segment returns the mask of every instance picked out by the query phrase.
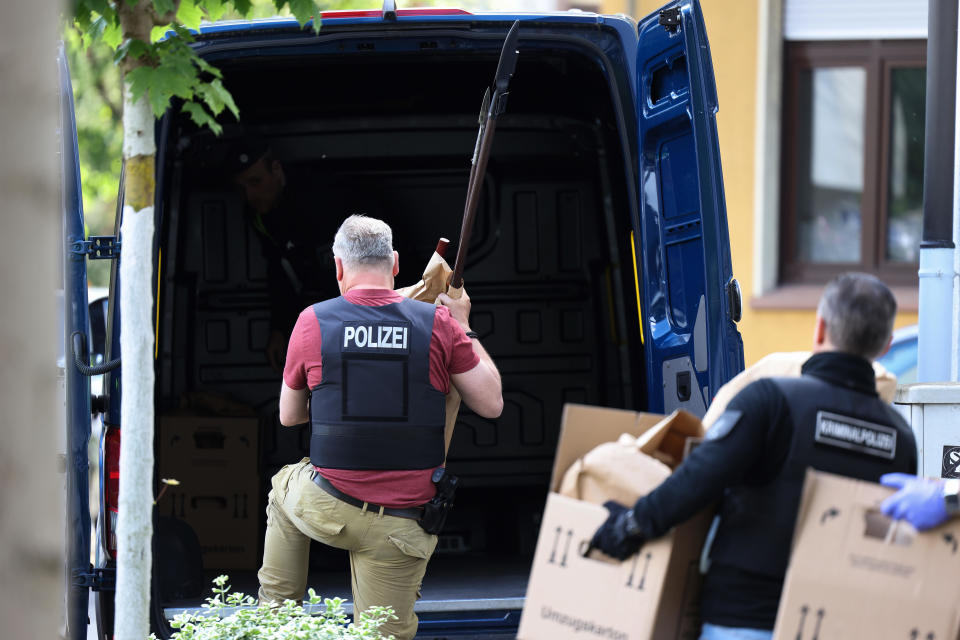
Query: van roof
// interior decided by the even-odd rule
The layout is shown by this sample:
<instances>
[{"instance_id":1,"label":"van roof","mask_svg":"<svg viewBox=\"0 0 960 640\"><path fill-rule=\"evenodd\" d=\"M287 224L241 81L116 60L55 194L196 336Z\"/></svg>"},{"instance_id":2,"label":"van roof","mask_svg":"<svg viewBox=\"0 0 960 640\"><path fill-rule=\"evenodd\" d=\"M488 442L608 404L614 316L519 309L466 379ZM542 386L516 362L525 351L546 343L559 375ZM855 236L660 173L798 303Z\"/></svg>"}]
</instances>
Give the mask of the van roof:
<instances>
[{"instance_id":1,"label":"van roof","mask_svg":"<svg viewBox=\"0 0 960 640\"><path fill-rule=\"evenodd\" d=\"M545 20L553 22L568 22L586 24L595 24L607 22L620 22L629 23L634 29L636 24L632 17L623 14L604 15L578 10L543 12L521 12L515 13L493 12L471 12L457 8L419 7L396 10L396 24L428 21L433 22L459 22L465 19L475 22L499 22L509 20ZM251 20L235 20L201 23L198 31L201 36L207 34L223 34L253 30L273 29L280 30L295 29L299 28L297 21L291 17L274 17ZM386 21L382 9L367 9L363 10L335 10L321 12L321 21L334 21L338 24L368 24Z\"/></svg>"}]
</instances>

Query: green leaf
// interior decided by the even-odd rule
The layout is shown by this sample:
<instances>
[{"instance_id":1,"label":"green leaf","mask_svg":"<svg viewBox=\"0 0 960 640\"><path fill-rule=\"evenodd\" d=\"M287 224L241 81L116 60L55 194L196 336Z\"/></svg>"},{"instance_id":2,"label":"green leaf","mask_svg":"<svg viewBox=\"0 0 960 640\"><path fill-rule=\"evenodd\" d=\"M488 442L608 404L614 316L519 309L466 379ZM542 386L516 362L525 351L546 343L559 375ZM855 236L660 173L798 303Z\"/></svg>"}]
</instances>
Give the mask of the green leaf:
<instances>
[{"instance_id":1,"label":"green leaf","mask_svg":"<svg viewBox=\"0 0 960 640\"><path fill-rule=\"evenodd\" d=\"M175 96L187 100L193 98L193 86L196 80L196 72L190 64L185 74L183 65L179 65L174 61L162 59L159 67L142 66L136 68L127 73L127 80L130 84L131 93L135 100L146 95L155 116L160 117L165 111L169 105L171 98Z\"/></svg>"},{"instance_id":2,"label":"green leaf","mask_svg":"<svg viewBox=\"0 0 960 640\"><path fill-rule=\"evenodd\" d=\"M149 59L153 57L153 53L150 46L142 41L137 39L128 39L121 44L116 50L114 57L114 63L117 64L123 60L128 58L134 60L144 57Z\"/></svg>"},{"instance_id":3,"label":"green leaf","mask_svg":"<svg viewBox=\"0 0 960 640\"><path fill-rule=\"evenodd\" d=\"M108 16L112 18L116 15L114 9L108 0L82 0L78 4L78 8L83 7L96 12L103 16Z\"/></svg>"},{"instance_id":4,"label":"green leaf","mask_svg":"<svg viewBox=\"0 0 960 640\"><path fill-rule=\"evenodd\" d=\"M175 11L176 7L174 0L153 0L153 5L155 10L157 14L162 15Z\"/></svg>"},{"instance_id":5,"label":"green leaf","mask_svg":"<svg viewBox=\"0 0 960 640\"><path fill-rule=\"evenodd\" d=\"M88 26L85 30L85 39L89 39L89 41L100 41L102 38L107 25L106 19L102 16L100 16L90 22Z\"/></svg>"},{"instance_id":6,"label":"green leaf","mask_svg":"<svg viewBox=\"0 0 960 640\"><path fill-rule=\"evenodd\" d=\"M225 2L222 0L206 0L203 5L208 17L209 21L214 22L220 20L224 14L227 8Z\"/></svg>"},{"instance_id":7,"label":"green leaf","mask_svg":"<svg viewBox=\"0 0 960 640\"><path fill-rule=\"evenodd\" d=\"M283 4L287 4L291 12L302 28L313 17L319 18L321 12L317 2L313 0L282 0L275 0L278 10L282 8ZM319 27L319 21L315 21L314 28L315 32Z\"/></svg>"},{"instance_id":8,"label":"green leaf","mask_svg":"<svg viewBox=\"0 0 960 640\"><path fill-rule=\"evenodd\" d=\"M197 79L198 73L195 67L196 62L199 58L193 50L187 46L179 39L172 38L160 43L157 43L156 47L161 65L185 76L190 76L192 82Z\"/></svg>"},{"instance_id":9,"label":"green leaf","mask_svg":"<svg viewBox=\"0 0 960 640\"><path fill-rule=\"evenodd\" d=\"M197 94L200 96L204 103L214 115L219 115L223 110L225 106L223 102L209 86L208 84L203 83L197 86Z\"/></svg>"},{"instance_id":10,"label":"green leaf","mask_svg":"<svg viewBox=\"0 0 960 640\"><path fill-rule=\"evenodd\" d=\"M205 60L198 56L194 59L194 63L198 66L201 71L208 73L217 78L222 78L222 74L220 70L210 64Z\"/></svg>"},{"instance_id":11,"label":"green leaf","mask_svg":"<svg viewBox=\"0 0 960 640\"><path fill-rule=\"evenodd\" d=\"M123 34L119 23L108 21L103 30L101 38L103 42L115 50L116 50L123 40Z\"/></svg>"},{"instance_id":12,"label":"green leaf","mask_svg":"<svg viewBox=\"0 0 960 640\"><path fill-rule=\"evenodd\" d=\"M175 96L185 99L190 99L193 95L193 87L196 77L195 72L191 74L185 74L182 69L175 65L162 64L156 68L151 86L151 93L155 92L165 97L168 102L170 97ZM157 115L161 115L167 105L165 104Z\"/></svg>"},{"instance_id":13,"label":"green leaf","mask_svg":"<svg viewBox=\"0 0 960 640\"><path fill-rule=\"evenodd\" d=\"M195 38L190 29L176 22L173 22L167 28L168 30L167 39L170 43L170 46L176 47L185 45L187 43L191 43L195 41Z\"/></svg>"},{"instance_id":14,"label":"green leaf","mask_svg":"<svg viewBox=\"0 0 960 640\"><path fill-rule=\"evenodd\" d=\"M197 91L214 115L218 115L222 112L224 108L228 108L235 117L239 118L239 111L230 93L218 78L208 83L201 83L197 85Z\"/></svg>"},{"instance_id":15,"label":"green leaf","mask_svg":"<svg viewBox=\"0 0 960 640\"><path fill-rule=\"evenodd\" d=\"M162 40L170 30L170 26L156 26L151 29L150 37L151 43L156 43Z\"/></svg>"},{"instance_id":16,"label":"green leaf","mask_svg":"<svg viewBox=\"0 0 960 640\"><path fill-rule=\"evenodd\" d=\"M149 44L138 39L130 39L129 44L128 55L134 58L139 58L145 56L151 57L156 55Z\"/></svg>"},{"instance_id":17,"label":"green leaf","mask_svg":"<svg viewBox=\"0 0 960 640\"><path fill-rule=\"evenodd\" d=\"M155 69L150 66L142 66L133 69L125 74L125 80L130 86L130 90L131 98L135 101L141 98L149 91Z\"/></svg>"},{"instance_id":18,"label":"green leaf","mask_svg":"<svg viewBox=\"0 0 960 640\"><path fill-rule=\"evenodd\" d=\"M74 22L76 27L84 34L88 32L93 22L93 14L88 8L84 8L82 3L78 5L75 15Z\"/></svg>"},{"instance_id":19,"label":"green leaf","mask_svg":"<svg viewBox=\"0 0 960 640\"><path fill-rule=\"evenodd\" d=\"M236 11L245 17L249 16L252 9L252 0L232 0L232 3Z\"/></svg>"},{"instance_id":20,"label":"green leaf","mask_svg":"<svg viewBox=\"0 0 960 640\"><path fill-rule=\"evenodd\" d=\"M203 13L201 9L194 0L182 0L177 11L176 17L179 22L186 27L194 30L198 29L203 18Z\"/></svg>"}]
</instances>

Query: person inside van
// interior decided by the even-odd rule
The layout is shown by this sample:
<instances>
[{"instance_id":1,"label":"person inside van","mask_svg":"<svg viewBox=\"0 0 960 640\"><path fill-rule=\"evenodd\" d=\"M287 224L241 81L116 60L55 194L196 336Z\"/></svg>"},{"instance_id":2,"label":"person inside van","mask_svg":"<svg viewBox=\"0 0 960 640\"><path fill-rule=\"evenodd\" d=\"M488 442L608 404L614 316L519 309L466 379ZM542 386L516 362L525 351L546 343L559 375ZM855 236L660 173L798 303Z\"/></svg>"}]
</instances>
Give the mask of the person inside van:
<instances>
[{"instance_id":1,"label":"person inside van","mask_svg":"<svg viewBox=\"0 0 960 640\"><path fill-rule=\"evenodd\" d=\"M824 289L814 325L813 354L802 366L800 378L761 378L737 393L709 430L705 439L663 484L631 506L607 501L608 517L595 533L590 546L621 560L634 555L647 540L656 539L712 503L718 502L720 522L710 552L710 567L702 583L701 614L704 624L701 640L770 640L790 554L790 547L807 467L877 483L888 472L917 473L917 447L912 430L889 404L878 396L872 360L885 352L890 343L896 307L892 293L880 280L868 274L846 273L832 280Z\"/></svg>"},{"instance_id":2,"label":"person inside van","mask_svg":"<svg viewBox=\"0 0 960 640\"><path fill-rule=\"evenodd\" d=\"M265 350L267 361L276 372L282 371L287 340L300 311L305 306L335 293L329 282L333 280L334 264L332 250L332 241L336 226L333 216L316 215L318 207L317 189L309 177L288 172L264 139L256 136L247 136L234 143L229 150L226 165L233 184L239 189L245 204L245 217L259 239L262 251L267 263L267 275L270 306L270 330Z\"/></svg>"}]
</instances>

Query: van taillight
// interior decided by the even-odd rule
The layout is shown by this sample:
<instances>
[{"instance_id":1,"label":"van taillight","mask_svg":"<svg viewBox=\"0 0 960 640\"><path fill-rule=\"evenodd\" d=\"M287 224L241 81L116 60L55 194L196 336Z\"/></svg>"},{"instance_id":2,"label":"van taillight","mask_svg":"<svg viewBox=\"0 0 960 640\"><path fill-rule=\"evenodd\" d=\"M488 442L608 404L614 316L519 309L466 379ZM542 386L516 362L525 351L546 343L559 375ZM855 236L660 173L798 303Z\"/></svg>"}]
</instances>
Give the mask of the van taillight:
<instances>
[{"instance_id":1,"label":"van taillight","mask_svg":"<svg viewBox=\"0 0 960 640\"><path fill-rule=\"evenodd\" d=\"M116 557L117 545L116 531L118 512L118 499L120 468L119 464L121 435L119 427L111 426L105 426L103 442L102 476L103 480L102 493L103 517L102 521L104 546L111 559Z\"/></svg>"}]
</instances>

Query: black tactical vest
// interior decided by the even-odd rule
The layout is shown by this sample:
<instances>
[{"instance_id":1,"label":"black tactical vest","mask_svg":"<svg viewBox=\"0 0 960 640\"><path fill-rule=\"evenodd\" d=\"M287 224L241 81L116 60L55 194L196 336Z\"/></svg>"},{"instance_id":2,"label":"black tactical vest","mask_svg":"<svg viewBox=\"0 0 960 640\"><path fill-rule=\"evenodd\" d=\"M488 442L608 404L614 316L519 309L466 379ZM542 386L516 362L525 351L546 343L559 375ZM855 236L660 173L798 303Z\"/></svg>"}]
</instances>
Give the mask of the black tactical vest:
<instances>
[{"instance_id":1,"label":"black tactical vest","mask_svg":"<svg viewBox=\"0 0 960 640\"><path fill-rule=\"evenodd\" d=\"M408 299L382 306L355 305L340 297L313 305L321 332L322 380L311 392L310 412L312 429L310 452L311 461L316 467L358 470L407 470L432 468L441 465L444 459L445 395L431 385L429 374L429 352L435 313L434 305Z\"/></svg>"},{"instance_id":2,"label":"black tactical vest","mask_svg":"<svg viewBox=\"0 0 960 640\"><path fill-rule=\"evenodd\" d=\"M911 429L897 412L878 397L836 386L813 376L806 375L798 378L773 379L785 397L791 419L793 432L790 448L778 475L769 483L761 485L739 485L728 489L723 498L720 510L721 521L710 554L713 562L759 574L783 578L786 569L807 467L831 473L878 483L880 475L890 471L916 473L916 443ZM789 423L772 428L792 428Z\"/></svg>"}]
</instances>

